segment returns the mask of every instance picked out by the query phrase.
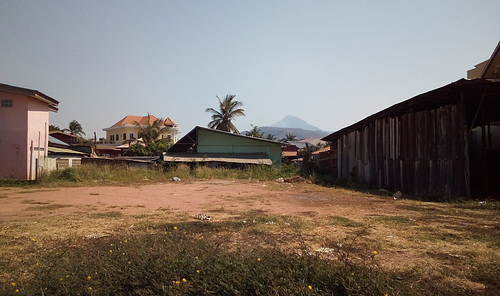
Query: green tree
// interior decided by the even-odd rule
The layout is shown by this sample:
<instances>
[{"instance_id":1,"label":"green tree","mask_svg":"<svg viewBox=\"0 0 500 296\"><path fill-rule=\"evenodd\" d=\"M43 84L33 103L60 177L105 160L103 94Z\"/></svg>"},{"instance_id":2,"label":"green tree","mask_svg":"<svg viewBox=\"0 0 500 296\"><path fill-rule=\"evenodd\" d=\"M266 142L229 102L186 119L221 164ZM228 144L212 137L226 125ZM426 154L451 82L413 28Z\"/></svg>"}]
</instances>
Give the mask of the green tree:
<instances>
[{"instance_id":1,"label":"green tree","mask_svg":"<svg viewBox=\"0 0 500 296\"><path fill-rule=\"evenodd\" d=\"M60 127L58 126L53 125L49 125L49 131L61 131Z\"/></svg>"},{"instance_id":2,"label":"green tree","mask_svg":"<svg viewBox=\"0 0 500 296\"><path fill-rule=\"evenodd\" d=\"M264 133L259 131L261 130L257 127L259 126L250 125L252 126L252 128L251 130L246 132L246 136L249 136L259 138L264 138Z\"/></svg>"},{"instance_id":3,"label":"green tree","mask_svg":"<svg viewBox=\"0 0 500 296\"><path fill-rule=\"evenodd\" d=\"M212 113L212 121L208 125L209 128L230 132L234 133L239 134L239 132L235 125L232 122L236 116L245 116L244 109L240 108L243 104L239 101L233 100L235 97L235 95L230 95L228 94L222 102L218 96L216 97L219 101L219 110L215 110L214 108L207 108L206 111Z\"/></svg>"},{"instance_id":4,"label":"green tree","mask_svg":"<svg viewBox=\"0 0 500 296\"><path fill-rule=\"evenodd\" d=\"M267 141L268 140L276 141L278 139L272 134L268 133L266 137Z\"/></svg>"},{"instance_id":5,"label":"green tree","mask_svg":"<svg viewBox=\"0 0 500 296\"><path fill-rule=\"evenodd\" d=\"M77 120L72 120L69 124L68 128L67 129L63 129L64 132L68 132L71 134L80 138L85 134L81 125Z\"/></svg>"},{"instance_id":6,"label":"green tree","mask_svg":"<svg viewBox=\"0 0 500 296\"><path fill-rule=\"evenodd\" d=\"M286 137L281 140L286 141L288 142L291 141L296 141L297 139L296 135L294 135L294 134L290 132L288 133L284 136Z\"/></svg>"},{"instance_id":7,"label":"green tree","mask_svg":"<svg viewBox=\"0 0 500 296\"><path fill-rule=\"evenodd\" d=\"M143 139L143 140L146 144L151 143L153 143L159 140L160 135L165 131L170 129L171 128L165 126L164 124L164 120L160 118L153 121L151 120L151 116L148 112L148 118L146 126L142 126L139 122L135 122L136 125L140 126L140 129L138 133L138 137Z\"/></svg>"}]
</instances>

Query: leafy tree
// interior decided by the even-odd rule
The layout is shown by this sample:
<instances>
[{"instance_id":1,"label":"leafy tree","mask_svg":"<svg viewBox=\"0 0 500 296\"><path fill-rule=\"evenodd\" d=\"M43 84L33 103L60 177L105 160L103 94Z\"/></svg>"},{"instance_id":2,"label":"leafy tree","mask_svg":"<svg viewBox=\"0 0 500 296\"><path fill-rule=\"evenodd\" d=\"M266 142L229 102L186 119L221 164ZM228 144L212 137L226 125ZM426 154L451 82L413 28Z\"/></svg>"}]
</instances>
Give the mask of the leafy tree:
<instances>
[{"instance_id":1,"label":"leafy tree","mask_svg":"<svg viewBox=\"0 0 500 296\"><path fill-rule=\"evenodd\" d=\"M245 116L244 109L240 108L243 104L239 101L233 100L235 97L235 95L230 95L228 94L222 102L218 96L216 97L219 101L219 110L215 110L214 108L207 108L206 111L212 113L212 121L208 125L209 128L230 132L234 133L239 134L239 132L235 125L232 122L236 116Z\"/></svg>"},{"instance_id":2,"label":"leafy tree","mask_svg":"<svg viewBox=\"0 0 500 296\"><path fill-rule=\"evenodd\" d=\"M277 139L273 134L269 134L269 132L266 137L267 141L268 140L276 141Z\"/></svg>"},{"instance_id":3,"label":"leafy tree","mask_svg":"<svg viewBox=\"0 0 500 296\"><path fill-rule=\"evenodd\" d=\"M251 130L246 132L246 136L249 136L259 138L264 138L264 133L259 131L261 130L257 127L259 126L250 125L252 126L252 128Z\"/></svg>"},{"instance_id":4,"label":"leafy tree","mask_svg":"<svg viewBox=\"0 0 500 296\"><path fill-rule=\"evenodd\" d=\"M83 132L83 129L81 125L78 121L74 120L72 120L69 124L68 129L64 129L61 131L68 132L73 135L81 138L83 134L84 136L85 134L85 132Z\"/></svg>"},{"instance_id":5,"label":"leafy tree","mask_svg":"<svg viewBox=\"0 0 500 296\"><path fill-rule=\"evenodd\" d=\"M297 139L296 135L294 135L294 134L290 132L286 134L285 137L284 139L283 137L283 141L288 141L286 142L292 141L296 141Z\"/></svg>"},{"instance_id":6,"label":"leafy tree","mask_svg":"<svg viewBox=\"0 0 500 296\"><path fill-rule=\"evenodd\" d=\"M58 126L53 125L49 125L49 131L61 131L60 127Z\"/></svg>"},{"instance_id":7,"label":"leafy tree","mask_svg":"<svg viewBox=\"0 0 500 296\"><path fill-rule=\"evenodd\" d=\"M160 156L170 147L172 143L166 139L161 139L156 141L148 143L144 146L140 144L136 144L130 145L128 149L124 153L124 155L129 156L154 156L152 155Z\"/></svg>"},{"instance_id":8,"label":"leafy tree","mask_svg":"<svg viewBox=\"0 0 500 296\"><path fill-rule=\"evenodd\" d=\"M138 133L138 137L143 139L146 144L151 143L158 141L161 134L166 130L170 129L171 128L165 126L164 124L164 120L160 118L155 120L151 122L151 116L148 112L148 118L146 126L142 126L139 122L135 122L135 124L141 127Z\"/></svg>"}]
</instances>

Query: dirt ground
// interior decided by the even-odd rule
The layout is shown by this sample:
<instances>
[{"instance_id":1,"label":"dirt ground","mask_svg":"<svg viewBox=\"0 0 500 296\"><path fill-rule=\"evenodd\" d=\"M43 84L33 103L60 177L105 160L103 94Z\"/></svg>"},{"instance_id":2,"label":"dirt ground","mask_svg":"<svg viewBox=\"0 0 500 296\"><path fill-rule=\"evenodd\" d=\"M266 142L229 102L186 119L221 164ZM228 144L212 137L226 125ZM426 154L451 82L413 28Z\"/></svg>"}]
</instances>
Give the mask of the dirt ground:
<instances>
[{"instance_id":1,"label":"dirt ground","mask_svg":"<svg viewBox=\"0 0 500 296\"><path fill-rule=\"evenodd\" d=\"M222 208L226 211L257 210L280 214L291 214L311 216L322 215L335 215L351 217L375 215L382 210L387 213L402 211L395 207L395 201L389 197L379 197L352 191L323 187L302 183L243 181L217 180L213 181L185 181L139 186L112 186L53 188L0 188L0 222L23 221L57 215L91 211L101 211L105 212L116 211L125 214L150 214L165 210L193 215L204 213L215 218Z\"/></svg>"}]
</instances>

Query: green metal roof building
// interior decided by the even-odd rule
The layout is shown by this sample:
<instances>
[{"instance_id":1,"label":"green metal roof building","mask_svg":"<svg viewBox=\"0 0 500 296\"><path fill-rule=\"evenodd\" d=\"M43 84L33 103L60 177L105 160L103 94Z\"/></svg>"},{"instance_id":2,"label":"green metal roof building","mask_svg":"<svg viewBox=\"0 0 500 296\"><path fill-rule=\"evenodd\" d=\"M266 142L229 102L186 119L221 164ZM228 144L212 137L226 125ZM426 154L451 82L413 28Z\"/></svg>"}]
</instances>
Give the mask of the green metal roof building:
<instances>
[{"instance_id":1,"label":"green metal roof building","mask_svg":"<svg viewBox=\"0 0 500 296\"><path fill-rule=\"evenodd\" d=\"M197 162L220 163L259 164L273 165L276 167L281 167L281 147L282 143L276 141L240 135L213 129L197 126L182 138L167 151L164 155L164 161L171 162Z\"/></svg>"}]
</instances>

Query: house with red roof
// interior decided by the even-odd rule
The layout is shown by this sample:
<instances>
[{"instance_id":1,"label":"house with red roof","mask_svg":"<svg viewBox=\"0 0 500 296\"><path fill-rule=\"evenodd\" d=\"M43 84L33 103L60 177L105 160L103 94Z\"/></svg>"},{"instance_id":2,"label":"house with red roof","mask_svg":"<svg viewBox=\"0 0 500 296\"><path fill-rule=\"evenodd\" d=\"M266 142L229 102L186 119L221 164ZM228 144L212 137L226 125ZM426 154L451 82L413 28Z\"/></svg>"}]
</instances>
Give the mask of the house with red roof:
<instances>
[{"instance_id":1,"label":"house with red roof","mask_svg":"<svg viewBox=\"0 0 500 296\"><path fill-rule=\"evenodd\" d=\"M149 125L153 125L155 121L160 120L159 128L161 129L158 139L166 139L173 143L177 143L177 136L179 132L178 124L168 117L164 120L149 114L145 116L139 116L129 115L117 122L110 127L102 129L106 132L106 139L105 143L96 145L97 150L101 156L110 156L112 157L121 156L123 151L128 147L129 143L141 143L141 132Z\"/></svg>"}]
</instances>

